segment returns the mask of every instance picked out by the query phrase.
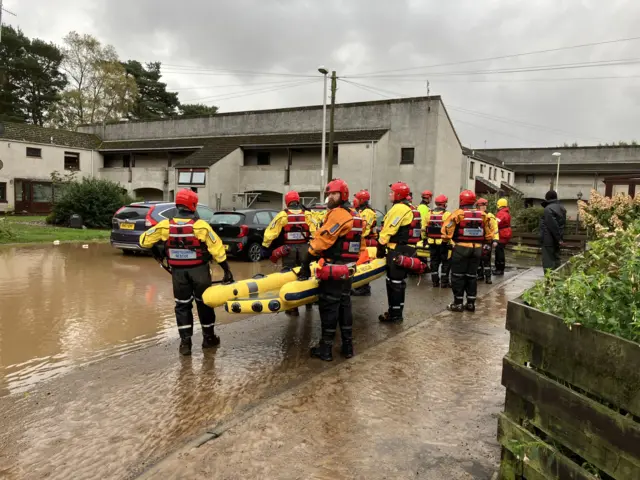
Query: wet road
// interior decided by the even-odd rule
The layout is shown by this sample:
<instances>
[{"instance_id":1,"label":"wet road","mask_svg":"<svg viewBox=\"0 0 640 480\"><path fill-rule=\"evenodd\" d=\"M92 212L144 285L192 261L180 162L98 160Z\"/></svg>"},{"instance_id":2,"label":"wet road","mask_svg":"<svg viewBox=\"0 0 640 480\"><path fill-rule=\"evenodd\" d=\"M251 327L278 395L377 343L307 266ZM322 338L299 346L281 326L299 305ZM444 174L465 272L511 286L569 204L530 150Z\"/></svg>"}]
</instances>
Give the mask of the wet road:
<instances>
[{"instance_id":1,"label":"wet road","mask_svg":"<svg viewBox=\"0 0 640 480\"><path fill-rule=\"evenodd\" d=\"M91 244L87 250L80 245L65 244L57 246L0 247L0 395L23 392L38 382L52 378L75 367L107 357L120 355L176 338L173 295L169 276L149 257L127 256L105 244ZM259 273L271 273L274 267L268 262L255 263L234 262L232 266L237 279L247 278ZM222 324L244 318L230 315L218 308L218 322ZM221 269L213 267L214 275L221 278Z\"/></svg>"},{"instance_id":2,"label":"wet road","mask_svg":"<svg viewBox=\"0 0 640 480\"><path fill-rule=\"evenodd\" d=\"M2 254L1 272L11 271L9 280L4 272L2 319L1 353L3 364L15 369L4 385L5 392L19 391L0 399L0 474L8 478L96 478L131 478L188 440L203 433L207 427L230 418L340 363L327 364L308 358L308 347L317 340L320 325L317 309L290 320L283 314L239 318L218 328L223 344L218 350L203 356L197 340L193 358L178 358L172 314L173 303L168 276L148 258L125 258L103 246L86 249L65 245L66 250L39 248L25 252L19 248ZM432 290L425 282L417 287L415 278L409 281L405 324L398 326L379 325L376 316L385 309L384 279L373 282L374 297L354 299L354 342L357 355L441 311L451 299L451 291ZM24 372L21 383L17 373L32 351L38 352L31 363L47 373L36 378ZM66 374L34 385L32 380L50 375L58 357L66 359ZM100 354L100 347L112 357L108 361L86 362ZM262 266L234 263L233 268L271 268L267 262ZM17 309L8 318L8 302ZM18 255L25 260L20 266L14 261ZM490 287L481 285L480 296ZM139 341L130 348L131 338Z\"/></svg>"},{"instance_id":3,"label":"wet road","mask_svg":"<svg viewBox=\"0 0 640 480\"><path fill-rule=\"evenodd\" d=\"M350 361L264 403L244 416L215 428L215 435L205 436L178 450L146 473L143 478L182 479L215 478L236 479L253 478L286 479L371 479L396 478L489 480L497 469L500 449L496 440L496 414L503 410L504 390L500 384L502 358L508 348L509 337L504 328L507 299L515 297L541 275L541 268L526 273L483 296L475 315L444 312L372 348Z\"/></svg>"}]
</instances>

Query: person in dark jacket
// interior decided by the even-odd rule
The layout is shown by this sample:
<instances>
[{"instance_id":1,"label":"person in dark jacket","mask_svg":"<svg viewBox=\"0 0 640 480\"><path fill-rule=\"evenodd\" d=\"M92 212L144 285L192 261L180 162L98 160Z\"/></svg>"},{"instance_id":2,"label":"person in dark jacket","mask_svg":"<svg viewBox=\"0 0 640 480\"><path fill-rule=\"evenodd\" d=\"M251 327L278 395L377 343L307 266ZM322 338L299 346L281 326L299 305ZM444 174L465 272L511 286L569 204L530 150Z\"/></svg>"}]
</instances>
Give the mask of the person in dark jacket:
<instances>
[{"instance_id":1,"label":"person in dark jacket","mask_svg":"<svg viewBox=\"0 0 640 480\"><path fill-rule=\"evenodd\" d=\"M545 196L545 201L541 204L544 208L544 213L540 223L540 237L542 249L542 261L544 270L550 269L555 270L561 265L560 256L560 249L563 242L563 238L566 219L566 208L559 203L556 191L550 189Z\"/></svg>"}]
</instances>

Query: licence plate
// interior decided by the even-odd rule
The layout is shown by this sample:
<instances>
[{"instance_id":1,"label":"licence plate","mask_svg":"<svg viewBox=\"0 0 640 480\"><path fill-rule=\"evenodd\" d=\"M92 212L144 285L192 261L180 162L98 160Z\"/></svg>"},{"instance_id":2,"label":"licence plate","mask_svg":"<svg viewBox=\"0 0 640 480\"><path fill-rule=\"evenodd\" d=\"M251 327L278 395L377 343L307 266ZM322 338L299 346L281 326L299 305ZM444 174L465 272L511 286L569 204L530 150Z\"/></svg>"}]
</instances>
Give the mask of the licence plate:
<instances>
[{"instance_id":1,"label":"licence plate","mask_svg":"<svg viewBox=\"0 0 640 480\"><path fill-rule=\"evenodd\" d=\"M287 239L290 240L304 240L304 237L302 233L300 232L288 232L287 235Z\"/></svg>"},{"instance_id":2,"label":"licence plate","mask_svg":"<svg viewBox=\"0 0 640 480\"><path fill-rule=\"evenodd\" d=\"M168 249L168 255L170 259L185 260L196 259L197 255L195 251L188 250L172 249Z\"/></svg>"},{"instance_id":3,"label":"licence plate","mask_svg":"<svg viewBox=\"0 0 640 480\"><path fill-rule=\"evenodd\" d=\"M121 223L119 227L121 229L130 230L134 230L135 228L135 224L131 223Z\"/></svg>"}]
</instances>

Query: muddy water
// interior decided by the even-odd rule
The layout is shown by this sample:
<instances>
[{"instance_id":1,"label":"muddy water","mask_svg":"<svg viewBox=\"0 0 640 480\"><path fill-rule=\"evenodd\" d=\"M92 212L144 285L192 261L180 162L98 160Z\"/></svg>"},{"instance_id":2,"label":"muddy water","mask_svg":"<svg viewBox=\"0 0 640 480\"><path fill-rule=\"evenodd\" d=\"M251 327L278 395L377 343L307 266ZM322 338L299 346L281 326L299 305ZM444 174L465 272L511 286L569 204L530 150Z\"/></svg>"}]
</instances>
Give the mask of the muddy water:
<instances>
[{"instance_id":1,"label":"muddy water","mask_svg":"<svg viewBox=\"0 0 640 480\"><path fill-rule=\"evenodd\" d=\"M90 244L87 250L80 245L64 244L59 246L12 247L0 248L0 396L26 390L39 381L46 380L84 364L111 356L116 356L152 345L177 336L173 311L174 304L170 278L151 257L123 255L106 244ZM236 279L248 278L258 273L271 273L273 269L271 262L251 263L238 261L231 264ZM223 323L240 319L217 308L218 322ZM213 267L214 276L221 277L221 270Z\"/></svg>"}]
</instances>

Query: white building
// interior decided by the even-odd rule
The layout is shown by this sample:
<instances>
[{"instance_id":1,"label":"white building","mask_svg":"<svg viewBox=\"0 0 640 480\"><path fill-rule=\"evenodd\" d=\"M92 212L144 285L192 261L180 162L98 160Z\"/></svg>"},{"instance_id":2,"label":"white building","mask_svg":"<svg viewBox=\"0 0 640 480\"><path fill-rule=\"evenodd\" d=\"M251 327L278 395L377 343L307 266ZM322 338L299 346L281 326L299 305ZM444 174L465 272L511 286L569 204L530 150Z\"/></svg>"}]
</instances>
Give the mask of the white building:
<instances>
[{"instance_id":1,"label":"white building","mask_svg":"<svg viewBox=\"0 0 640 480\"><path fill-rule=\"evenodd\" d=\"M15 210L19 212L24 211L32 213L45 213L50 211L55 194L51 176L52 172L57 171L62 174L76 170L78 177L97 175L102 164L102 157L96 150L100 144L100 139L94 135L13 123L2 123L0 127L0 212Z\"/></svg>"}]
</instances>

